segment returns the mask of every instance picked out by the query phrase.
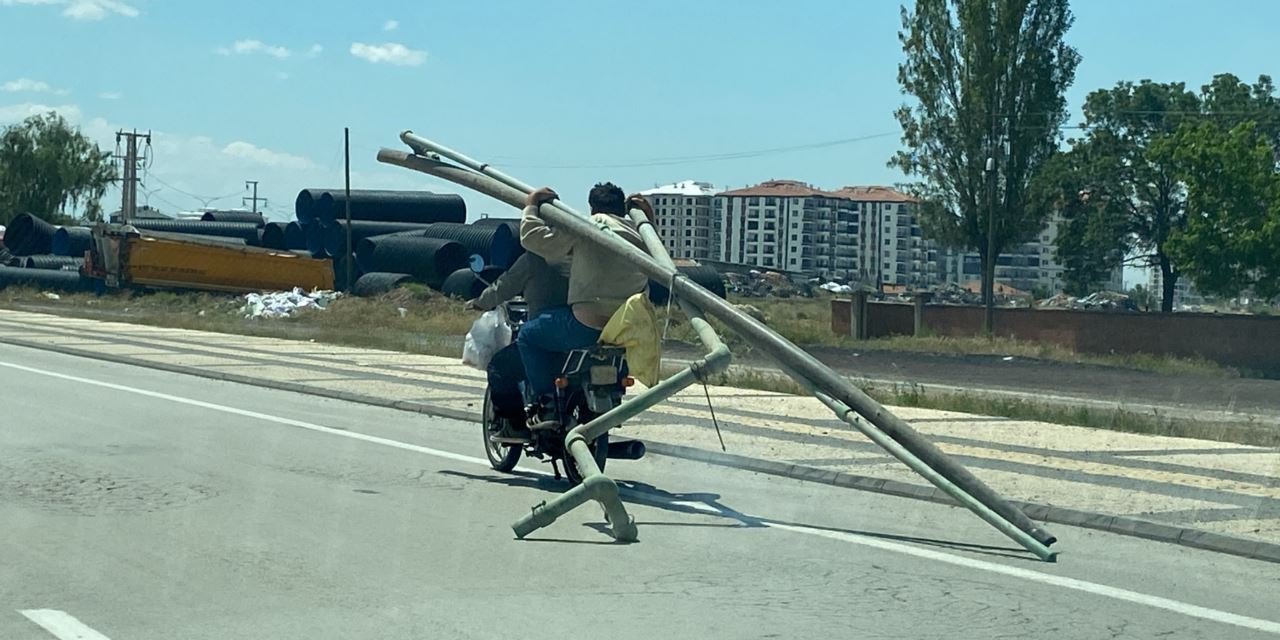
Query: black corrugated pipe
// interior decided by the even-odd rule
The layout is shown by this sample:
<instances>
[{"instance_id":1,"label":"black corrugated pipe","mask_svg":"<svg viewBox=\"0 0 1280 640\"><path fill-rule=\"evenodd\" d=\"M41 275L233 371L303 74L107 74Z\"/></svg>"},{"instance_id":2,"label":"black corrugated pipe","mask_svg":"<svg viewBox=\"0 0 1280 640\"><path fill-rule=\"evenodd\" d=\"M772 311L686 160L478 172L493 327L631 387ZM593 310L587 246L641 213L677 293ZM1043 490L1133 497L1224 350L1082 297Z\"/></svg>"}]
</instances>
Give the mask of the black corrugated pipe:
<instances>
[{"instance_id":1,"label":"black corrugated pipe","mask_svg":"<svg viewBox=\"0 0 1280 640\"><path fill-rule=\"evenodd\" d=\"M320 197L326 190L313 188L301 190L295 200L295 217L300 224L305 225L315 221L316 219L316 208L317 202Z\"/></svg>"},{"instance_id":2,"label":"black corrugated pipe","mask_svg":"<svg viewBox=\"0 0 1280 640\"><path fill-rule=\"evenodd\" d=\"M351 190L351 220L395 222L413 222L423 224L437 222L465 222L466 216L465 202L457 194L440 194L421 191L363 190ZM317 219L328 222L345 219L345 196L342 188L327 190L316 196L315 215Z\"/></svg>"},{"instance_id":3,"label":"black corrugated pipe","mask_svg":"<svg viewBox=\"0 0 1280 640\"><path fill-rule=\"evenodd\" d=\"M44 220L30 214L24 213L15 217L6 228L5 241L10 252L16 256L22 256L51 253L53 236L56 232L56 228Z\"/></svg>"},{"instance_id":4,"label":"black corrugated pipe","mask_svg":"<svg viewBox=\"0 0 1280 640\"><path fill-rule=\"evenodd\" d=\"M51 241L51 253L62 256L82 257L85 252L89 250L92 242L92 230L87 227L58 227Z\"/></svg>"},{"instance_id":5,"label":"black corrugated pipe","mask_svg":"<svg viewBox=\"0 0 1280 640\"><path fill-rule=\"evenodd\" d=\"M267 222L262 214L244 211L207 211L202 215L201 220L207 222L250 222L262 227Z\"/></svg>"},{"instance_id":6,"label":"black corrugated pipe","mask_svg":"<svg viewBox=\"0 0 1280 640\"><path fill-rule=\"evenodd\" d=\"M331 262L334 273L334 277L335 289L341 291L349 291L354 284L364 273L354 255L346 255L340 254L333 257ZM351 264L351 281L347 277L347 265Z\"/></svg>"},{"instance_id":7,"label":"black corrugated pipe","mask_svg":"<svg viewBox=\"0 0 1280 640\"><path fill-rule=\"evenodd\" d=\"M261 246L268 249L283 250L287 250L285 231L288 223L274 222L264 224L262 228L262 233Z\"/></svg>"},{"instance_id":8,"label":"black corrugated pipe","mask_svg":"<svg viewBox=\"0 0 1280 640\"><path fill-rule=\"evenodd\" d=\"M486 217L477 220L471 224L478 226L482 226L505 225L511 227L513 232L518 235L518 229L520 222L520 218Z\"/></svg>"},{"instance_id":9,"label":"black corrugated pipe","mask_svg":"<svg viewBox=\"0 0 1280 640\"><path fill-rule=\"evenodd\" d=\"M259 227L250 239L246 239L245 244L249 246L262 247L263 229Z\"/></svg>"},{"instance_id":10,"label":"black corrugated pipe","mask_svg":"<svg viewBox=\"0 0 1280 640\"><path fill-rule=\"evenodd\" d=\"M351 224L353 249L360 240L368 237L407 232L424 232L429 225L413 223L364 221L353 220ZM331 255L337 255L346 250L346 222L342 220L322 223L325 250Z\"/></svg>"},{"instance_id":11,"label":"black corrugated pipe","mask_svg":"<svg viewBox=\"0 0 1280 640\"><path fill-rule=\"evenodd\" d=\"M305 234L305 249L310 252L313 257L320 258L328 257L330 255L325 247L323 230L322 225L318 222L313 222L302 227Z\"/></svg>"},{"instance_id":12,"label":"black corrugated pipe","mask_svg":"<svg viewBox=\"0 0 1280 640\"><path fill-rule=\"evenodd\" d=\"M407 282L412 282L412 278L409 274L381 272L372 272L361 275L352 286L351 293L356 296L369 297L386 293Z\"/></svg>"},{"instance_id":13,"label":"black corrugated pipe","mask_svg":"<svg viewBox=\"0 0 1280 640\"><path fill-rule=\"evenodd\" d=\"M468 300L478 297L486 287L500 276L504 270L497 267L488 267L481 271L479 278L469 267L456 270L445 279L440 288L441 292L447 295Z\"/></svg>"},{"instance_id":14,"label":"black corrugated pipe","mask_svg":"<svg viewBox=\"0 0 1280 640\"><path fill-rule=\"evenodd\" d=\"M64 256L54 255L35 255L24 258L23 268L32 269L61 270L65 268L71 268L71 270L78 270L83 263L83 257Z\"/></svg>"},{"instance_id":15,"label":"black corrugated pipe","mask_svg":"<svg viewBox=\"0 0 1280 640\"><path fill-rule=\"evenodd\" d=\"M446 277L454 271L467 265L469 254L461 244L438 238L403 235L389 235L366 238L358 242L356 256L359 264L365 272L377 271L399 273L406 273L438 290Z\"/></svg>"},{"instance_id":16,"label":"black corrugated pipe","mask_svg":"<svg viewBox=\"0 0 1280 640\"><path fill-rule=\"evenodd\" d=\"M486 264L504 268L509 267L523 250L517 238L507 225L494 225L480 226L455 223L435 223L428 226L422 233L426 236L456 241L465 247L469 255L479 254L484 259Z\"/></svg>"},{"instance_id":17,"label":"black corrugated pipe","mask_svg":"<svg viewBox=\"0 0 1280 640\"><path fill-rule=\"evenodd\" d=\"M193 235L215 236L240 239L249 242L258 242L258 226L252 223L224 222L207 222L195 220L168 220L140 219L131 222L132 226L145 230Z\"/></svg>"},{"instance_id":18,"label":"black corrugated pipe","mask_svg":"<svg viewBox=\"0 0 1280 640\"><path fill-rule=\"evenodd\" d=\"M306 234L303 225L297 221L291 221L285 228L285 244L284 248L288 250L306 250Z\"/></svg>"},{"instance_id":19,"label":"black corrugated pipe","mask_svg":"<svg viewBox=\"0 0 1280 640\"><path fill-rule=\"evenodd\" d=\"M83 277L76 271L61 271L41 269L30 269L0 266L0 290L10 285L27 285L47 289L52 289L64 291L86 291L93 289L93 279Z\"/></svg>"},{"instance_id":20,"label":"black corrugated pipe","mask_svg":"<svg viewBox=\"0 0 1280 640\"><path fill-rule=\"evenodd\" d=\"M677 270L695 283L722 298L726 298L726 290L723 279L720 274L715 268L703 265L697 266L678 266ZM665 284L650 279L649 288L649 298L654 305L666 305L669 295L669 290Z\"/></svg>"}]
</instances>

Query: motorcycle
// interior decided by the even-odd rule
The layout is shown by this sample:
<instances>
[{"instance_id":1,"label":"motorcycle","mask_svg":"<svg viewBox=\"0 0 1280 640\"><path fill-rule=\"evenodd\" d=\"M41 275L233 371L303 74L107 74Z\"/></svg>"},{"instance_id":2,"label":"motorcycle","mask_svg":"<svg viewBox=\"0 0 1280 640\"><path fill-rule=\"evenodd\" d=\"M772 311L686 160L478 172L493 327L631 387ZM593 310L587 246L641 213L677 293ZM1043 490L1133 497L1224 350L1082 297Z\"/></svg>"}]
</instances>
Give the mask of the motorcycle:
<instances>
[{"instance_id":1,"label":"motorcycle","mask_svg":"<svg viewBox=\"0 0 1280 640\"><path fill-rule=\"evenodd\" d=\"M482 426L486 455L493 469L504 473L512 471L523 454L551 464L557 479L561 477L560 466L571 485L578 485L584 477L565 448L565 439L569 431L620 405L626 390L633 382L626 372L625 350L620 347L596 345L569 352L556 385L556 393L551 406L544 407L528 390L526 385L521 385L524 404L524 425L513 425L495 411L491 389L486 388L483 406ZM611 442L606 432L587 445L601 471L608 458L639 459L646 453L643 443L631 440ZM513 343L527 318L527 309L523 302L512 301L503 304ZM543 428L529 429L526 425L536 425Z\"/></svg>"}]
</instances>

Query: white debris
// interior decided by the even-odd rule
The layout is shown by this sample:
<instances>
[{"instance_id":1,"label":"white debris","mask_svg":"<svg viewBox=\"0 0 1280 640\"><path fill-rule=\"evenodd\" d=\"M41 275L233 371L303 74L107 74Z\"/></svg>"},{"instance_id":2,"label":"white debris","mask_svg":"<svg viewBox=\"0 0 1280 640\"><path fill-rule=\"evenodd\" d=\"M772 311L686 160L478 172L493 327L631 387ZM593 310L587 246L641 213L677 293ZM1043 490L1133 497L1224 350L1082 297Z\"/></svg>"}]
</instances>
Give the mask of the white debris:
<instances>
[{"instance_id":1,"label":"white debris","mask_svg":"<svg viewBox=\"0 0 1280 640\"><path fill-rule=\"evenodd\" d=\"M60 295L50 292L44 292L43 295L46 298L52 300L60 300Z\"/></svg>"},{"instance_id":2,"label":"white debris","mask_svg":"<svg viewBox=\"0 0 1280 640\"><path fill-rule=\"evenodd\" d=\"M339 292L324 290L316 290L308 293L296 287L290 291L285 291L245 294L245 303L240 310L246 318L274 318L289 317L300 310L309 309L323 310L332 301L343 295Z\"/></svg>"},{"instance_id":3,"label":"white debris","mask_svg":"<svg viewBox=\"0 0 1280 640\"><path fill-rule=\"evenodd\" d=\"M828 282L820 285L818 288L831 293L844 294L852 293L854 288L849 285L841 284L834 282Z\"/></svg>"}]
</instances>

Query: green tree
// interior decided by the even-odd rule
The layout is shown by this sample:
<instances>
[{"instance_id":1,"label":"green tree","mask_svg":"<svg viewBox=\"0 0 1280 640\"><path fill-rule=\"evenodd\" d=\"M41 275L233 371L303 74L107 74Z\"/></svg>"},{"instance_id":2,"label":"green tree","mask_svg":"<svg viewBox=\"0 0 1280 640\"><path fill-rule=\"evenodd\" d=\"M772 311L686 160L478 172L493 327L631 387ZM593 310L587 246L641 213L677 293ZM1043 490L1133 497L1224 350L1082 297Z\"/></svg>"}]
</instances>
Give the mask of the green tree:
<instances>
[{"instance_id":1,"label":"green tree","mask_svg":"<svg viewBox=\"0 0 1280 640\"><path fill-rule=\"evenodd\" d=\"M1059 129L1067 117L1064 91L1072 84L1080 57L1063 39L1074 20L1066 0L916 0L913 11L903 7L900 38L906 58L899 66L899 82L904 93L916 101L896 110L905 148L889 162L920 182L909 187L922 199L921 220L930 233L949 246L976 250L983 260L983 293L988 305L988 330L990 326L995 260L1005 248L1032 238L1042 229L1047 211L1027 205L1031 178L1056 151L1060 140ZM989 222L995 232L988 238Z\"/></svg>"},{"instance_id":2,"label":"green tree","mask_svg":"<svg viewBox=\"0 0 1280 640\"><path fill-rule=\"evenodd\" d=\"M7 224L15 215L29 213L57 222L68 214L68 209L84 205L86 216L93 220L101 215L100 201L108 184L115 178L115 169L108 152L102 150L59 115L52 113L30 117L20 123L6 127L0 135L0 224Z\"/></svg>"},{"instance_id":3,"label":"green tree","mask_svg":"<svg viewBox=\"0 0 1280 640\"><path fill-rule=\"evenodd\" d=\"M1207 120L1194 126L1184 126L1177 135L1161 143L1154 151L1170 160L1187 186L1188 214L1184 230L1169 241L1169 250L1202 293L1229 298L1251 289L1258 296L1269 299L1280 296L1280 177L1276 170L1276 157L1271 135L1253 122L1244 122L1229 129Z\"/></svg>"},{"instance_id":4,"label":"green tree","mask_svg":"<svg viewBox=\"0 0 1280 640\"><path fill-rule=\"evenodd\" d=\"M1161 270L1161 310L1171 312L1175 288L1183 269L1169 249L1187 226L1188 191L1175 164L1175 155L1169 144L1186 127L1196 127L1205 122L1228 128L1244 122L1257 122L1260 136L1280 144L1280 109L1270 77L1263 76L1252 86L1229 74L1219 74L1197 94L1181 83L1121 82L1113 88L1094 91L1086 98L1082 137L1070 141L1069 150L1042 179L1041 190L1055 197L1054 205L1063 217L1056 254L1070 282L1087 282L1125 263Z\"/></svg>"},{"instance_id":5,"label":"green tree","mask_svg":"<svg viewBox=\"0 0 1280 640\"><path fill-rule=\"evenodd\" d=\"M1096 156L1090 148L1074 148L1069 152L1057 154L1048 161L1032 183L1032 206L1052 212L1057 226L1056 259L1063 267L1064 290L1072 295L1083 296L1095 290L1099 284L1107 281L1121 258L1121 247L1128 232L1122 218L1113 214L1105 200L1105 193L1093 193L1090 177L1103 172L1096 165L1111 161L1107 156Z\"/></svg>"}]
</instances>

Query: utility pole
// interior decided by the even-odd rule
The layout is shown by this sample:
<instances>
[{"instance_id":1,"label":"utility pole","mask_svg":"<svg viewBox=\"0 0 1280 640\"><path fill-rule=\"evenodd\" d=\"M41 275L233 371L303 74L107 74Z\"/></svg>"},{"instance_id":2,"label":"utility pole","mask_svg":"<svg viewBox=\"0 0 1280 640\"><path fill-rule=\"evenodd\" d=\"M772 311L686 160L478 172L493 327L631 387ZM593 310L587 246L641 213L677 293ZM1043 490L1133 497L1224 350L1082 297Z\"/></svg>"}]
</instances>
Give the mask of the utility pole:
<instances>
[{"instance_id":1,"label":"utility pole","mask_svg":"<svg viewBox=\"0 0 1280 640\"><path fill-rule=\"evenodd\" d=\"M344 290L349 292L354 284L353 244L351 210L350 179L350 161L349 128L344 126L344 174L345 178L344 189L344 216L346 224L346 252L344 258L345 275Z\"/></svg>"},{"instance_id":2,"label":"utility pole","mask_svg":"<svg viewBox=\"0 0 1280 640\"><path fill-rule=\"evenodd\" d=\"M996 260L995 218L996 212L996 193L998 185L998 177L995 164L998 151L997 124L995 109L996 102L993 95L991 107L992 113L990 154L986 160L985 169L988 176L988 209L987 230L986 273L984 292L984 331L988 337L994 336Z\"/></svg>"},{"instance_id":3,"label":"utility pole","mask_svg":"<svg viewBox=\"0 0 1280 640\"><path fill-rule=\"evenodd\" d=\"M122 130L117 130L117 148L123 139L126 143L126 149L123 155L117 154L116 158L122 161L122 194L121 223L129 224L136 216L137 210L138 160L138 139L143 138L149 146L151 142L151 132L141 134L135 129L129 133Z\"/></svg>"},{"instance_id":4,"label":"utility pole","mask_svg":"<svg viewBox=\"0 0 1280 640\"><path fill-rule=\"evenodd\" d=\"M252 197L248 198L242 198L242 207L246 201L252 201L252 213L258 213L258 202L262 202L265 206L269 201L265 198L260 198L257 196L258 186L258 181L255 180L251 181L246 180L245 185L246 189L252 189Z\"/></svg>"}]
</instances>

